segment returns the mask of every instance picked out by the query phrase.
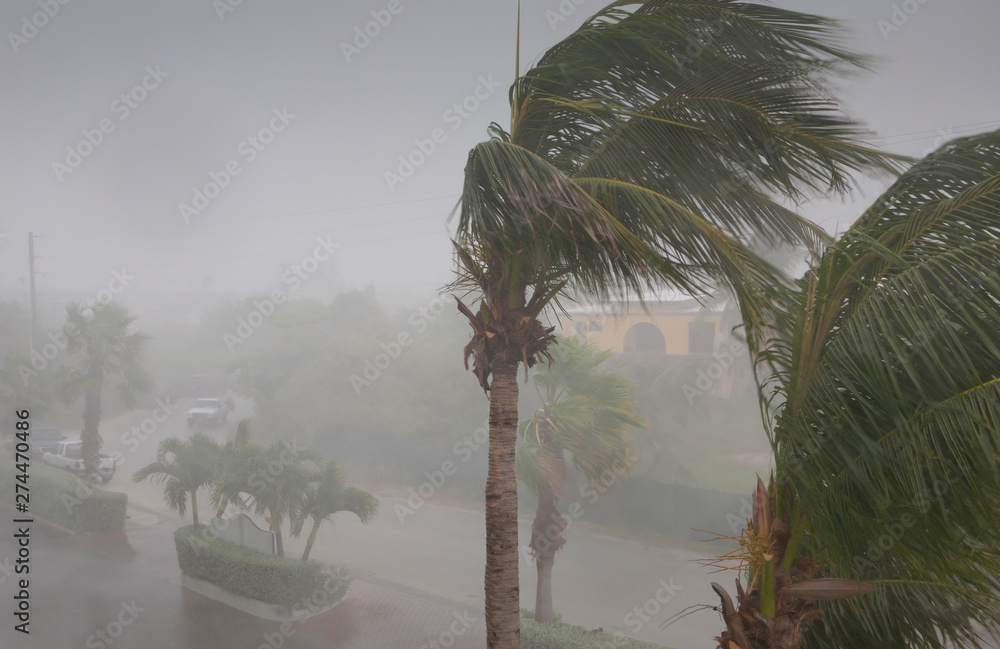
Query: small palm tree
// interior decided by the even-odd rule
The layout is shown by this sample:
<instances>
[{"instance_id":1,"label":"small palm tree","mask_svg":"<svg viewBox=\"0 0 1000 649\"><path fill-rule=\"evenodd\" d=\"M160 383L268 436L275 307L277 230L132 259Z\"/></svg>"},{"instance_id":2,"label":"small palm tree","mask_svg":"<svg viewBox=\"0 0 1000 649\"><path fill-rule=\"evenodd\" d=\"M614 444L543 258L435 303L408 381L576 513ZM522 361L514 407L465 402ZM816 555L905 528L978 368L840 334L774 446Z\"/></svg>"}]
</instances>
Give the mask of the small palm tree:
<instances>
[{"instance_id":1,"label":"small palm tree","mask_svg":"<svg viewBox=\"0 0 1000 649\"><path fill-rule=\"evenodd\" d=\"M284 556L282 528L285 520L301 509L301 503L308 489L312 473L306 462L318 465L322 462L317 451L306 449L299 449L282 440L276 440L268 446L247 442L242 445L214 482L212 497L213 504L219 507L225 498L242 509L249 510L267 521L271 530L275 535L278 556Z\"/></svg>"},{"instance_id":2,"label":"small palm tree","mask_svg":"<svg viewBox=\"0 0 1000 649\"><path fill-rule=\"evenodd\" d=\"M190 500L194 527L199 527L197 491L211 484L217 475L220 446L204 433L198 432L183 440L175 437L164 439L159 443L155 461L136 471L132 480L137 483L149 479L158 484L165 484L164 497L168 505L182 516L186 513L187 504Z\"/></svg>"},{"instance_id":3,"label":"small palm tree","mask_svg":"<svg viewBox=\"0 0 1000 649\"><path fill-rule=\"evenodd\" d=\"M612 352L599 352L591 345L582 344L572 339L561 339L553 354L553 364L535 371L534 382L544 405L523 426L523 444L517 449L516 468L518 476L539 501L532 527L530 547L535 557L538 574L536 593L535 619L541 622L554 622L552 595L552 570L556 553L565 543L562 533L567 523L556 507L571 467L579 471L597 494L603 494L611 485L628 476L632 463L627 427L646 427L630 395L632 384L619 375L600 371L598 367L612 356Z\"/></svg>"},{"instance_id":4,"label":"small palm tree","mask_svg":"<svg viewBox=\"0 0 1000 649\"><path fill-rule=\"evenodd\" d=\"M300 535L307 520L313 520L313 527L308 537L302 560L307 561L321 524L339 512L354 513L364 525L371 520L377 512L379 504L375 496L365 491L345 486L341 473L335 461L329 460L309 476L309 486L293 517L292 533L296 538Z\"/></svg>"},{"instance_id":5,"label":"small palm tree","mask_svg":"<svg viewBox=\"0 0 1000 649\"><path fill-rule=\"evenodd\" d=\"M68 342L69 366L67 393L71 395L82 394L84 400L83 427L80 437L83 443L81 451L88 479L97 479L102 441L99 432L101 416L101 393L107 381L114 380L123 403L130 407L134 405L136 396L150 388L151 382L142 365L144 351L151 337L140 331L131 331L137 318L116 301L94 309L75 303L67 306L67 320L64 329Z\"/></svg>"},{"instance_id":6,"label":"small palm tree","mask_svg":"<svg viewBox=\"0 0 1000 649\"><path fill-rule=\"evenodd\" d=\"M717 584L727 628L718 641L724 649L736 644L745 649L872 647L937 649L982 646L981 630L1000 635L1000 532L996 516L1000 496L1000 263L1000 131L952 141L915 165L881 196L802 279L786 314L778 314L772 340L761 360L771 369L762 389L772 405L771 441L775 450L776 476L770 485L757 485L753 520L746 531L741 557L750 570L745 589L738 585L736 602Z\"/></svg>"}]
</instances>

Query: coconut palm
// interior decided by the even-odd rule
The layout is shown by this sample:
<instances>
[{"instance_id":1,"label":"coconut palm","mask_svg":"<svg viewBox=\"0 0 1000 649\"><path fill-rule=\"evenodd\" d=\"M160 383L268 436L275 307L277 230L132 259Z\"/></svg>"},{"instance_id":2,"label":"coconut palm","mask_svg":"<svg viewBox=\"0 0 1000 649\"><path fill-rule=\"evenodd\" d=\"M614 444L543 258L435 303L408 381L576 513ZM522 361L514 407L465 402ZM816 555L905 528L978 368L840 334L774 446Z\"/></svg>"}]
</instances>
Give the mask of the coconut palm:
<instances>
[{"instance_id":1,"label":"coconut palm","mask_svg":"<svg viewBox=\"0 0 1000 649\"><path fill-rule=\"evenodd\" d=\"M602 494L630 473L632 459L627 427L645 427L645 420L638 414L636 404L631 398L632 384L617 374L601 371L598 367L612 356L612 352L600 352L591 345L582 344L573 339L560 339L558 347L553 350L553 365L536 370L533 379L543 404L523 426L523 442L517 450L516 473L538 500L530 544L538 572L536 595L535 619L542 622L554 622L552 598L552 571L556 552L566 543L562 534L567 525L557 506L572 469L576 469L595 494Z\"/></svg>"},{"instance_id":2,"label":"coconut palm","mask_svg":"<svg viewBox=\"0 0 1000 649\"><path fill-rule=\"evenodd\" d=\"M312 472L307 462L318 465L322 462L317 452L310 449L303 449L283 440L275 440L268 446L247 442L238 449L235 458L230 459L213 484L212 503L219 508L224 499L266 520L275 537L278 556L284 556L282 526L300 507L308 488Z\"/></svg>"},{"instance_id":3,"label":"coconut palm","mask_svg":"<svg viewBox=\"0 0 1000 649\"><path fill-rule=\"evenodd\" d=\"M1000 503L1000 249L1000 131L996 132L952 141L911 168L874 203L801 281L789 317L777 320L773 339L762 359L769 368L763 391L774 405L771 432L777 473L769 488L758 484L754 518L746 533L747 588L739 588L735 605L719 585L727 626L719 645L728 649L730 640L745 649L769 647L837 647L932 648L981 646L977 631L1000 633L1000 531L995 514Z\"/></svg>"},{"instance_id":4,"label":"coconut palm","mask_svg":"<svg viewBox=\"0 0 1000 649\"><path fill-rule=\"evenodd\" d=\"M377 512L379 503L375 496L365 491L345 485L338 466L334 460L329 460L310 475L309 485L292 518L292 536L299 537L307 520L313 520L313 525L302 557L302 561L307 561L317 535L320 525L340 512L349 512L357 516L363 524L367 524Z\"/></svg>"},{"instance_id":5,"label":"coconut palm","mask_svg":"<svg viewBox=\"0 0 1000 649\"><path fill-rule=\"evenodd\" d=\"M148 479L155 483L165 485L164 498L168 505L182 516L186 514L187 504L190 501L194 527L199 527L197 491L211 484L217 475L220 447L216 442L204 433L198 432L185 439L174 437L161 440L157 449L156 460L135 472L132 480L137 483Z\"/></svg>"},{"instance_id":6,"label":"coconut palm","mask_svg":"<svg viewBox=\"0 0 1000 649\"><path fill-rule=\"evenodd\" d=\"M101 416L101 394L106 382L113 381L124 404L128 407L133 407L137 395L149 390L151 383L142 365L143 353L151 337L140 331L131 330L138 317L130 314L126 308L116 301L93 308L75 303L67 306L67 321L64 327L69 357L67 391L70 395L82 394L84 401L83 426L80 437L83 443L81 451L88 479L97 479L102 441L99 432Z\"/></svg>"},{"instance_id":7,"label":"coconut palm","mask_svg":"<svg viewBox=\"0 0 1000 649\"><path fill-rule=\"evenodd\" d=\"M614 2L545 54L512 85L510 127L491 126L492 139L476 146L469 154L455 239L459 268L456 290L467 290L459 307L474 329L465 354L490 401L490 456L486 492L486 539L485 601L488 644L491 648L519 646L518 543L514 452L517 435L518 369L548 359L553 329L542 324L542 312L566 295L589 298L642 297L663 287L699 294L714 286L726 286L739 304L750 343L755 345L775 272L744 244L751 235L813 247L823 238L822 232L770 198L775 195L797 197L811 191L846 191L852 172L892 172L895 161L858 143L863 131L821 92L827 77L842 68L861 65L864 61L837 45L842 32L831 20L759 4L729 0L650 0L638 3Z\"/></svg>"}]
</instances>

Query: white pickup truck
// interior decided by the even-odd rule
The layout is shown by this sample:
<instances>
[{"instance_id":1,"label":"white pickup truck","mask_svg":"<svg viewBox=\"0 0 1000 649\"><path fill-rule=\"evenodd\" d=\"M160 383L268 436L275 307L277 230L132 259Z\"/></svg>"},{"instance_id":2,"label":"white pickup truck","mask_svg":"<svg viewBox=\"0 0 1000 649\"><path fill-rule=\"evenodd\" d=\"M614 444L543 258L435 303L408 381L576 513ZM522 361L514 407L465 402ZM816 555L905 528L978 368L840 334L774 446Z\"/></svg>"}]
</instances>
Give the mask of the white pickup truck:
<instances>
[{"instance_id":1,"label":"white pickup truck","mask_svg":"<svg viewBox=\"0 0 1000 649\"><path fill-rule=\"evenodd\" d=\"M188 412L187 421L189 428L193 428L198 425L220 425L226 422L228 419L231 407L231 399L205 398L200 398L195 401L192 408Z\"/></svg>"},{"instance_id":2,"label":"white pickup truck","mask_svg":"<svg viewBox=\"0 0 1000 649\"><path fill-rule=\"evenodd\" d=\"M60 441L52 451L44 453L42 459L43 463L70 471L84 478L86 474L82 457L82 441ZM103 483L107 483L114 475L118 458L102 454L100 457L99 472Z\"/></svg>"}]
</instances>

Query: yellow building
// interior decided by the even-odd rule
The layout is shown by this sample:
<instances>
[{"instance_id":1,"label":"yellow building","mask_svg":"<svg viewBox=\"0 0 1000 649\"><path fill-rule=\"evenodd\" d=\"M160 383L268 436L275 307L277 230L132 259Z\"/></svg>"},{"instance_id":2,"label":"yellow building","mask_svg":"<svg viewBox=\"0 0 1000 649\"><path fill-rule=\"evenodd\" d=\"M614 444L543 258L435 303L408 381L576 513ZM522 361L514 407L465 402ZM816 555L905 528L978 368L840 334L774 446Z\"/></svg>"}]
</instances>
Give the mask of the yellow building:
<instances>
[{"instance_id":1,"label":"yellow building","mask_svg":"<svg viewBox=\"0 0 1000 649\"><path fill-rule=\"evenodd\" d=\"M639 303L629 304L627 310L619 307L612 310L584 309L573 310L562 321L562 335L577 336L601 349L609 350L617 354L654 355L670 355L715 354L721 345L730 344L731 316L722 311L706 308L693 299L648 303L645 312Z\"/></svg>"},{"instance_id":2,"label":"yellow building","mask_svg":"<svg viewBox=\"0 0 1000 649\"><path fill-rule=\"evenodd\" d=\"M687 388L693 394L711 393L726 398L745 393L753 384L745 346L730 332L739 321L737 313L703 306L693 299L647 303L645 311L639 303L629 304L627 310L619 306L608 309L575 309L561 320L562 336L577 337L601 349L638 360L672 359L678 361L688 359L698 367L697 381Z\"/></svg>"}]
</instances>

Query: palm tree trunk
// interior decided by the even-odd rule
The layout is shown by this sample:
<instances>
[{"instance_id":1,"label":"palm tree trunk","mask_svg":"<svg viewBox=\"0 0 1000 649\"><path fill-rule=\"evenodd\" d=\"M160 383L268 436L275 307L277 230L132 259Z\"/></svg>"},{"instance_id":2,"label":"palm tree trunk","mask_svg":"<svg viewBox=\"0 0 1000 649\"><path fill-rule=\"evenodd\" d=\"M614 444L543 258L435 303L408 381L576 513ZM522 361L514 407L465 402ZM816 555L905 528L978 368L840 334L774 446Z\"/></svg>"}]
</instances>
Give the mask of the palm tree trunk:
<instances>
[{"instance_id":1,"label":"palm tree trunk","mask_svg":"<svg viewBox=\"0 0 1000 649\"><path fill-rule=\"evenodd\" d=\"M271 531L275 534L277 552L277 556L284 557L283 542L280 525L275 525L275 520L272 516L270 520Z\"/></svg>"},{"instance_id":2,"label":"palm tree trunk","mask_svg":"<svg viewBox=\"0 0 1000 649\"><path fill-rule=\"evenodd\" d=\"M556 508L556 497L552 493L543 490L538 495L539 505L532 526L532 537L530 545L536 557L537 578L536 589L535 619L540 622L550 623L555 621L552 594L552 571L556 552L564 543L561 534L566 525L563 518Z\"/></svg>"},{"instance_id":3,"label":"palm tree trunk","mask_svg":"<svg viewBox=\"0 0 1000 649\"><path fill-rule=\"evenodd\" d=\"M312 547L316 539L320 523L319 521L315 521L311 532L307 539L307 542L302 559L303 561L307 561Z\"/></svg>"},{"instance_id":4,"label":"palm tree trunk","mask_svg":"<svg viewBox=\"0 0 1000 649\"><path fill-rule=\"evenodd\" d=\"M486 490L486 537L485 610L487 633L487 645L489 649L520 649L518 560L517 482L514 466L518 416L517 363L509 363L499 357L492 366L493 379L490 390L489 447L489 463Z\"/></svg>"},{"instance_id":5,"label":"palm tree trunk","mask_svg":"<svg viewBox=\"0 0 1000 649\"><path fill-rule=\"evenodd\" d=\"M216 513L216 518L222 518L223 515L228 504L228 496L223 495Z\"/></svg>"},{"instance_id":6,"label":"palm tree trunk","mask_svg":"<svg viewBox=\"0 0 1000 649\"><path fill-rule=\"evenodd\" d=\"M191 494L191 507L193 519L193 523L195 528L199 527L198 505L197 500L197 491L192 489Z\"/></svg>"},{"instance_id":7,"label":"palm tree trunk","mask_svg":"<svg viewBox=\"0 0 1000 649\"><path fill-rule=\"evenodd\" d=\"M102 443L99 433L99 426L101 415L101 390L103 383L103 371L98 363L91 363L87 373L84 396L83 428L80 437L82 444L81 451L86 477L98 474L100 459L99 453Z\"/></svg>"}]
</instances>

